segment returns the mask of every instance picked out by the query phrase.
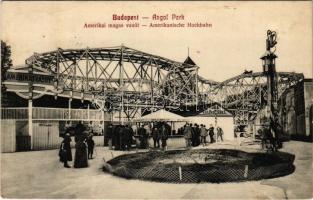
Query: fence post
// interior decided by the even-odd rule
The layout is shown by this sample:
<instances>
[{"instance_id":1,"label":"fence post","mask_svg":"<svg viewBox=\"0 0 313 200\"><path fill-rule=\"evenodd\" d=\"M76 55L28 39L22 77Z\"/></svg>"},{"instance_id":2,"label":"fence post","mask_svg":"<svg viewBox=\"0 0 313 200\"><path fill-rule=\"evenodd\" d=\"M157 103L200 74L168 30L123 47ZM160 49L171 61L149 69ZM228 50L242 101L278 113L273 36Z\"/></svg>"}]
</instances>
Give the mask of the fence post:
<instances>
[{"instance_id":1,"label":"fence post","mask_svg":"<svg viewBox=\"0 0 313 200\"><path fill-rule=\"evenodd\" d=\"M87 114L88 124L90 121L90 107L88 103L87 108Z\"/></svg>"},{"instance_id":2,"label":"fence post","mask_svg":"<svg viewBox=\"0 0 313 200\"><path fill-rule=\"evenodd\" d=\"M181 182L182 179L182 169L180 165L178 169L179 169L179 178Z\"/></svg>"},{"instance_id":3,"label":"fence post","mask_svg":"<svg viewBox=\"0 0 313 200\"><path fill-rule=\"evenodd\" d=\"M73 99L69 98L68 103L68 119L70 122L71 123L70 119L71 120L72 119L71 114L72 110L71 112L71 106L72 100Z\"/></svg>"},{"instance_id":4,"label":"fence post","mask_svg":"<svg viewBox=\"0 0 313 200\"><path fill-rule=\"evenodd\" d=\"M247 178L248 176L248 165L245 165L244 177Z\"/></svg>"}]
</instances>

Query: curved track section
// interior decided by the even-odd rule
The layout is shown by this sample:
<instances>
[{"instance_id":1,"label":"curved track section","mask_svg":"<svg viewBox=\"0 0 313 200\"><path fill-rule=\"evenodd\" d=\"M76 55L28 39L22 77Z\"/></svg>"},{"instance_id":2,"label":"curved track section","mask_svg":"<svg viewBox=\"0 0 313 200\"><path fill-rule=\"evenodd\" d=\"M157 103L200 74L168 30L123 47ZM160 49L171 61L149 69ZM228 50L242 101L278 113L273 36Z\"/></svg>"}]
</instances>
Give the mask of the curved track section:
<instances>
[{"instance_id":1,"label":"curved track section","mask_svg":"<svg viewBox=\"0 0 313 200\"><path fill-rule=\"evenodd\" d=\"M267 95L267 80L265 75L261 72L254 73L246 73L233 77L215 85L210 85L206 91L210 96L208 100L212 102L218 102L221 106L234 114L235 118L235 123L239 125L244 125L253 120L256 115L256 113L266 105ZM277 72L277 79L278 97L279 97L290 88L298 83L304 79L304 75L300 73L286 72Z\"/></svg>"}]
</instances>

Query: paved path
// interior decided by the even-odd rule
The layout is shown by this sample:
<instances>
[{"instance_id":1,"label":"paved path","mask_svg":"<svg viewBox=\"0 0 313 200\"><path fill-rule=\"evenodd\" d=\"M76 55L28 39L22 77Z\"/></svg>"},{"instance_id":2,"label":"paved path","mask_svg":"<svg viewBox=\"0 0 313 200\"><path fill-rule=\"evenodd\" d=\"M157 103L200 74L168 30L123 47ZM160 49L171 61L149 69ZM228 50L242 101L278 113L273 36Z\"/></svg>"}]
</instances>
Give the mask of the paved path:
<instances>
[{"instance_id":1,"label":"paved path","mask_svg":"<svg viewBox=\"0 0 313 200\"><path fill-rule=\"evenodd\" d=\"M259 199L269 199L312 198L312 176L313 172L312 167L312 143L306 143L293 141L284 144L284 151L292 153L296 155L295 165L296 169L293 174L283 177L259 181L236 183L210 184L212 183L194 184L175 184L157 183L135 180L127 180L110 175L102 172L101 168L104 158L109 160L112 156L111 152L100 147L97 147L96 158L90 161L90 167L82 169L65 169L58 161L57 150L52 150L31 152L9 153L1 154L1 191L2 197L7 198L115 198L126 198L139 199L137 198L179 199L183 198L190 199L202 198L209 199L227 198L238 199L248 198ZM211 148L231 146L231 145L216 145ZM123 152L113 152L114 157Z\"/></svg>"}]
</instances>

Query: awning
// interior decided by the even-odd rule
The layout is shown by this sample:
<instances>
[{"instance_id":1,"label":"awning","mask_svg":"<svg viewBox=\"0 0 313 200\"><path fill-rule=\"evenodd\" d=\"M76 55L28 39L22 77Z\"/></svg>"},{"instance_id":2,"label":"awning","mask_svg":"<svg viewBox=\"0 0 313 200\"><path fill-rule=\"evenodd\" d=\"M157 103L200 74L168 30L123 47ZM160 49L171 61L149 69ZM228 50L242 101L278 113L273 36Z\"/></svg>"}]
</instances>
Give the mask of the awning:
<instances>
[{"instance_id":1,"label":"awning","mask_svg":"<svg viewBox=\"0 0 313 200\"><path fill-rule=\"evenodd\" d=\"M166 122L186 122L190 120L186 118L176 114L170 112L163 109L157 111L141 117L133 119L132 121L135 122L155 122L159 121Z\"/></svg>"}]
</instances>

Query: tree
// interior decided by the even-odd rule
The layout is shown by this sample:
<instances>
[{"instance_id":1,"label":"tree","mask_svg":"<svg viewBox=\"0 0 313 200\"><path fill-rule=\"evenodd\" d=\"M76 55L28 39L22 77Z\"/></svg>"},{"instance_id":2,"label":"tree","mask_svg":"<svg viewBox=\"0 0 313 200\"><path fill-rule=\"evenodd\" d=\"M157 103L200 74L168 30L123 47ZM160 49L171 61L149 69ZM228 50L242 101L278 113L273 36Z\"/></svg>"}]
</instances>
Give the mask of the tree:
<instances>
[{"instance_id":1,"label":"tree","mask_svg":"<svg viewBox=\"0 0 313 200\"><path fill-rule=\"evenodd\" d=\"M1 81L5 80L4 79L4 75L8 69L12 66L11 53L11 47L6 44L6 43L1 40ZM2 91L4 89L3 85L1 84Z\"/></svg>"}]
</instances>

